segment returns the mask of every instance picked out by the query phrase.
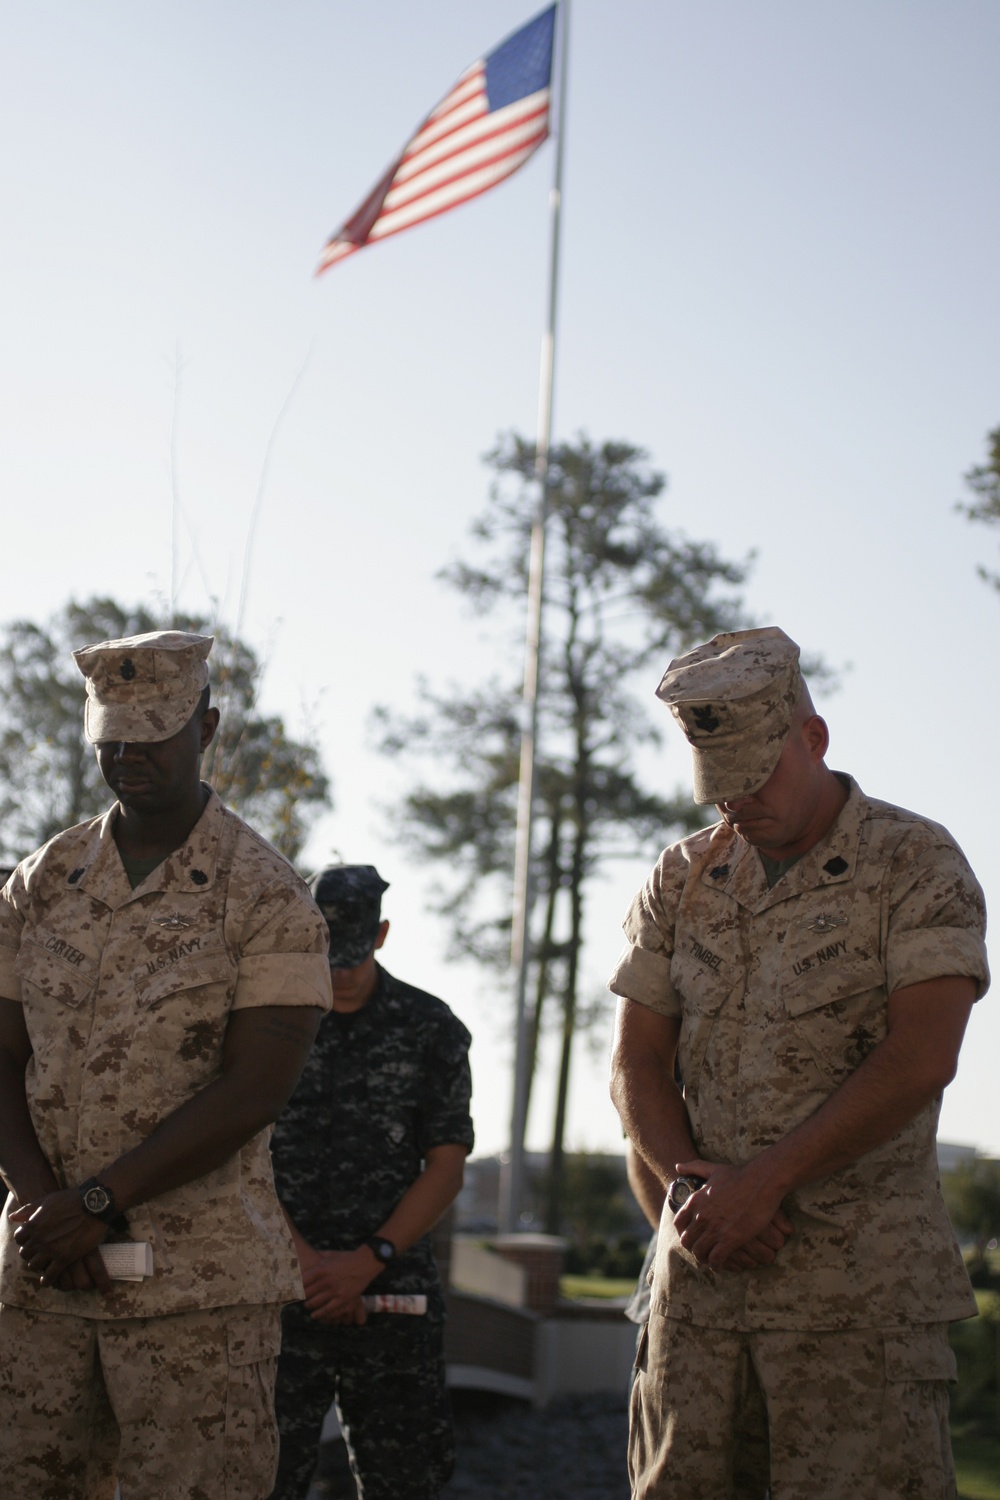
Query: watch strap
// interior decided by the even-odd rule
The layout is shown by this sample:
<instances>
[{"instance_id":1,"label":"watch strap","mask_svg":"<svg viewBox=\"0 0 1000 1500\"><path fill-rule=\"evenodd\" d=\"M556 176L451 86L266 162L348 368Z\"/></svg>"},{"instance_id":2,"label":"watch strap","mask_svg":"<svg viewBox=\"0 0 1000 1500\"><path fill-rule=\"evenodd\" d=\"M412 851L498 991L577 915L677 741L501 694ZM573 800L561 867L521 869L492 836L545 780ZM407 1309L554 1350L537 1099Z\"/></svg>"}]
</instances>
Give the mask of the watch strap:
<instances>
[{"instance_id":1,"label":"watch strap","mask_svg":"<svg viewBox=\"0 0 1000 1500\"><path fill-rule=\"evenodd\" d=\"M374 1235L363 1238L361 1243L371 1249L377 1260L383 1265L388 1265L396 1256L396 1247L392 1241L382 1236Z\"/></svg>"},{"instance_id":2,"label":"watch strap","mask_svg":"<svg viewBox=\"0 0 1000 1500\"><path fill-rule=\"evenodd\" d=\"M117 1232L128 1232L128 1222L123 1213L118 1210L112 1189L105 1184L99 1182L96 1177L90 1177L80 1185L79 1191L85 1212L90 1216L99 1219ZM104 1200L103 1206L97 1206L94 1201L99 1198Z\"/></svg>"}]
</instances>

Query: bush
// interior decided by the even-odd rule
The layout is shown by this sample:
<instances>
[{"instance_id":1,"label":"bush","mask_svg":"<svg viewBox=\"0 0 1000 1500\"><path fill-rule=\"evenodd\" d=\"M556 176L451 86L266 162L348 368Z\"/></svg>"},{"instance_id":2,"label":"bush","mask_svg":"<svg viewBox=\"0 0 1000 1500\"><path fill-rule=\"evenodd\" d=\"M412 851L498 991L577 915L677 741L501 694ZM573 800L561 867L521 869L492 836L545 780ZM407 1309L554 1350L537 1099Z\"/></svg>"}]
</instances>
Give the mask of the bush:
<instances>
[{"instance_id":1,"label":"bush","mask_svg":"<svg viewBox=\"0 0 1000 1500\"><path fill-rule=\"evenodd\" d=\"M627 1234L614 1239L591 1237L582 1242L571 1243L566 1255L565 1270L568 1275L594 1276L617 1280L626 1280L638 1277L645 1256L645 1244L634 1235Z\"/></svg>"},{"instance_id":2,"label":"bush","mask_svg":"<svg viewBox=\"0 0 1000 1500\"><path fill-rule=\"evenodd\" d=\"M980 1309L980 1316L952 1325L949 1337L958 1363L958 1382L951 1395L951 1411L954 1420L972 1420L988 1429L1000 1430L1000 1395L998 1391L998 1366L1000 1362L1000 1294L993 1292L980 1292L977 1298Z\"/></svg>"}]
</instances>

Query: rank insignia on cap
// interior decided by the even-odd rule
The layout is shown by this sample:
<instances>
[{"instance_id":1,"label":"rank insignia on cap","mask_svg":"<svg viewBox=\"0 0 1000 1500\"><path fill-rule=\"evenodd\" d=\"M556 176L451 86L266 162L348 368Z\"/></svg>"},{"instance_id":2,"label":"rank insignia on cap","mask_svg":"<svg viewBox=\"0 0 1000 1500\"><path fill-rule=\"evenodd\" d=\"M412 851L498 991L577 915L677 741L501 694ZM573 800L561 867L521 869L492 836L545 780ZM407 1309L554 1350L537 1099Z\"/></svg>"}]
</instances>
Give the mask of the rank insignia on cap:
<instances>
[{"instance_id":1,"label":"rank insignia on cap","mask_svg":"<svg viewBox=\"0 0 1000 1500\"><path fill-rule=\"evenodd\" d=\"M657 696L666 703L693 750L694 802L704 805L739 799L757 792L773 774L789 732L801 689L798 646L778 627L768 627L720 634L671 661L657 689Z\"/></svg>"},{"instance_id":2,"label":"rank insignia on cap","mask_svg":"<svg viewBox=\"0 0 1000 1500\"><path fill-rule=\"evenodd\" d=\"M692 706L692 715L698 728L708 733L712 733L719 727L720 721L714 712L711 705Z\"/></svg>"},{"instance_id":3,"label":"rank insignia on cap","mask_svg":"<svg viewBox=\"0 0 1000 1500\"><path fill-rule=\"evenodd\" d=\"M835 856L823 865L824 870L833 876L839 876L849 868L848 863L842 856Z\"/></svg>"},{"instance_id":4,"label":"rank insignia on cap","mask_svg":"<svg viewBox=\"0 0 1000 1500\"><path fill-rule=\"evenodd\" d=\"M86 683L85 734L90 744L105 741L156 743L171 738L191 719L209 682L207 660L214 638L183 631L157 630L81 647L72 654Z\"/></svg>"}]
</instances>

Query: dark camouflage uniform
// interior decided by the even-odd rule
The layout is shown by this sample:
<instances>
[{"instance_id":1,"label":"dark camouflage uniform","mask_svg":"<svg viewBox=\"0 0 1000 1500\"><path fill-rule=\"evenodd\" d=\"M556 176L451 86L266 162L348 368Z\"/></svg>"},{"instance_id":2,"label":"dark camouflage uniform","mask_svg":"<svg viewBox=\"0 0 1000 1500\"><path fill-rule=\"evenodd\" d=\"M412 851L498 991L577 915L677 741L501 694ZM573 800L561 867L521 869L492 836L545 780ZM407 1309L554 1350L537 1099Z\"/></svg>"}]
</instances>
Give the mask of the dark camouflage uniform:
<instances>
[{"instance_id":1,"label":"dark camouflage uniform","mask_svg":"<svg viewBox=\"0 0 1000 1500\"><path fill-rule=\"evenodd\" d=\"M469 1032L443 1002L379 970L376 992L359 1012L326 1015L297 1089L274 1131L272 1151L278 1194L303 1237L318 1249L351 1250L377 1231L418 1176L427 1150L443 1144L473 1145L470 1113ZM427 1235L389 1265L371 1285L371 1292L424 1293L428 1299L427 1316L376 1314L358 1328L316 1323L300 1305L285 1310L277 1392L281 1455L274 1500L306 1496L314 1469L324 1414L335 1397L363 1500L431 1500L450 1476L454 1458L451 1422L445 1390L442 1345L444 1302Z\"/></svg>"}]
</instances>

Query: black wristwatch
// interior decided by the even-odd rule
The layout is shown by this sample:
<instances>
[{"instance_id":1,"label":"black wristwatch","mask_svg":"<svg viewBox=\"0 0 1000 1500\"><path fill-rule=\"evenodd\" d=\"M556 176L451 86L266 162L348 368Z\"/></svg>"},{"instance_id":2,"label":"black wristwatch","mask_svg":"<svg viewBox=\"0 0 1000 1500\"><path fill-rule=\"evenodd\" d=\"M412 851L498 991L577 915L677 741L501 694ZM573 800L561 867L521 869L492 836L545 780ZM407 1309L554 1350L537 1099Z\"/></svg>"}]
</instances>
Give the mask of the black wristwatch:
<instances>
[{"instance_id":1,"label":"black wristwatch","mask_svg":"<svg viewBox=\"0 0 1000 1500\"><path fill-rule=\"evenodd\" d=\"M102 1184L95 1177L91 1177L81 1184L79 1189L84 1210L89 1215L100 1220L120 1232L127 1231L129 1225L123 1214L118 1211L115 1203L113 1191Z\"/></svg>"},{"instance_id":2,"label":"black wristwatch","mask_svg":"<svg viewBox=\"0 0 1000 1500\"><path fill-rule=\"evenodd\" d=\"M706 1179L696 1176L678 1176L670 1184L667 1196L667 1202L672 1212L676 1215L685 1204L695 1191L706 1185Z\"/></svg>"},{"instance_id":3,"label":"black wristwatch","mask_svg":"<svg viewBox=\"0 0 1000 1500\"><path fill-rule=\"evenodd\" d=\"M382 1266L387 1265L396 1257L396 1248L392 1240L376 1235L372 1235L364 1239L361 1243L370 1248Z\"/></svg>"}]
</instances>

